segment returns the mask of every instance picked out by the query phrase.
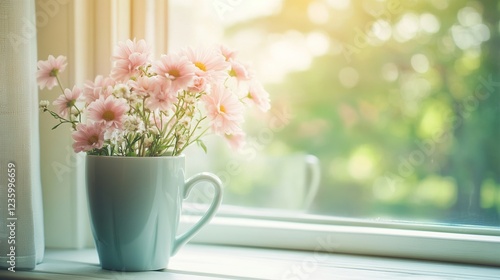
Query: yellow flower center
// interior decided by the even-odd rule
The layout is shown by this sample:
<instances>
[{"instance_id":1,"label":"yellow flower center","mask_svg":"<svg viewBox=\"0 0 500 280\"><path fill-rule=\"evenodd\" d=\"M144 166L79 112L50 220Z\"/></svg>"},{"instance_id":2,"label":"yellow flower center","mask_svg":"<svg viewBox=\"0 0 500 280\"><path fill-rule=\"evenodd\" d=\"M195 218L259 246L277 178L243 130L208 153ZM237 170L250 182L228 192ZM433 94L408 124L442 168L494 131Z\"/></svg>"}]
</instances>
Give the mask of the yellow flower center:
<instances>
[{"instance_id":1,"label":"yellow flower center","mask_svg":"<svg viewBox=\"0 0 500 280\"><path fill-rule=\"evenodd\" d=\"M224 105L220 105L219 110L219 112L224 113L226 113L226 107L225 109Z\"/></svg>"},{"instance_id":2,"label":"yellow flower center","mask_svg":"<svg viewBox=\"0 0 500 280\"><path fill-rule=\"evenodd\" d=\"M59 69L55 68L50 71L49 76L54 77L58 75Z\"/></svg>"},{"instance_id":3,"label":"yellow flower center","mask_svg":"<svg viewBox=\"0 0 500 280\"><path fill-rule=\"evenodd\" d=\"M76 100L70 100L66 103L66 107L69 108L70 108L75 105L76 101L75 103Z\"/></svg>"},{"instance_id":4,"label":"yellow flower center","mask_svg":"<svg viewBox=\"0 0 500 280\"><path fill-rule=\"evenodd\" d=\"M93 135L89 137L87 141L88 144L91 145L92 145L98 142L99 138L98 139L98 135Z\"/></svg>"},{"instance_id":5,"label":"yellow flower center","mask_svg":"<svg viewBox=\"0 0 500 280\"><path fill-rule=\"evenodd\" d=\"M110 111L105 111L102 116L103 119L107 121L111 121L115 119L115 117L114 112Z\"/></svg>"},{"instance_id":6,"label":"yellow flower center","mask_svg":"<svg viewBox=\"0 0 500 280\"><path fill-rule=\"evenodd\" d=\"M207 71L206 65L201 62L196 62L193 64L201 70L205 72L206 72L206 69Z\"/></svg>"},{"instance_id":7,"label":"yellow flower center","mask_svg":"<svg viewBox=\"0 0 500 280\"><path fill-rule=\"evenodd\" d=\"M180 76L180 73L178 69L172 69L167 73L171 76L176 77L176 78Z\"/></svg>"}]
</instances>

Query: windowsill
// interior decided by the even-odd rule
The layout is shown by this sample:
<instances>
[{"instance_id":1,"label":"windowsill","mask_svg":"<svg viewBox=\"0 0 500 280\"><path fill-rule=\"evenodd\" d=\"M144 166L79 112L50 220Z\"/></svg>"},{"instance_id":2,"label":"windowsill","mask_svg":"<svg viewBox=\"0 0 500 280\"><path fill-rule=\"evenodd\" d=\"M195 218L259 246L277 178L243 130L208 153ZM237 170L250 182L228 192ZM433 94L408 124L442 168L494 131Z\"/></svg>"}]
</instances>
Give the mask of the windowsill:
<instances>
[{"instance_id":1,"label":"windowsill","mask_svg":"<svg viewBox=\"0 0 500 280\"><path fill-rule=\"evenodd\" d=\"M426 261L376 257L342 254L330 254L305 251L280 250L230 246L225 246L194 244L188 244L180 250L178 254L171 258L168 270L159 271L126 273L103 270L99 267L96 249L74 250L46 250L44 262L38 265L34 271L18 271L14 273L7 271L0 271L0 279L123 279L127 280L140 279L293 279L330 279L334 276L338 279L422 279L496 279L500 273L500 268L492 267Z\"/></svg>"}]
</instances>

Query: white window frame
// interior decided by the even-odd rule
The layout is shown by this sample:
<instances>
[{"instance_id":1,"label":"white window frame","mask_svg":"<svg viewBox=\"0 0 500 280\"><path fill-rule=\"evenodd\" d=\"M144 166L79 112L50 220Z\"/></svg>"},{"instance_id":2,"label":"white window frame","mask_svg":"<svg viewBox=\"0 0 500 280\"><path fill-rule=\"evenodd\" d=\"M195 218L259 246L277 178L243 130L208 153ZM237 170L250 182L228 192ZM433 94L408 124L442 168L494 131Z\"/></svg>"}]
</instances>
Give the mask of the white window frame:
<instances>
[{"instance_id":1,"label":"white window frame","mask_svg":"<svg viewBox=\"0 0 500 280\"><path fill-rule=\"evenodd\" d=\"M329 252L372 255L393 257L410 258L500 266L500 228L475 226L420 223L404 221L352 219L305 214L298 212L269 209L253 209L223 205L214 219L193 238L194 242L214 244L263 247L285 249L306 250L316 252ZM185 230L200 218L202 206L187 205L191 214L182 217L181 228ZM221 12L229 14L232 10L236 10L242 7L224 6L225 1L213 1L220 6L214 5L214 12ZM183 9L189 9L188 3L184 5ZM217 11L217 6L225 8Z\"/></svg>"},{"instance_id":2,"label":"white window frame","mask_svg":"<svg viewBox=\"0 0 500 280\"><path fill-rule=\"evenodd\" d=\"M284 212L268 209L253 209L223 205L217 216L193 238L193 242L212 244L244 246L312 251L316 254L323 253L341 253L417 259L486 265L500 266L500 228L487 227L406 222L353 219L304 214L293 212ZM193 225L202 215L191 214L181 216L181 231L185 230Z\"/></svg>"}]
</instances>

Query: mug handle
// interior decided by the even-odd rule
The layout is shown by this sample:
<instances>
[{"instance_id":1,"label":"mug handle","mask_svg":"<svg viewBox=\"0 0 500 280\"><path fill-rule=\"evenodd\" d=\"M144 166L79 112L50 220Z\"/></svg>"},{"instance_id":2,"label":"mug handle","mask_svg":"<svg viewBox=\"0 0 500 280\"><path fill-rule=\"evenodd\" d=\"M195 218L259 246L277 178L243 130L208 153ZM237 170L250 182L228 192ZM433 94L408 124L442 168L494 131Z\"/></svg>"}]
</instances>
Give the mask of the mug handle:
<instances>
[{"instance_id":1,"label":"mug handle","mask_svg":"<svg viewBox=\"0 0 500 280\"><path fill-rule=\"evenodd\" d=\"M305 160L308 171L309 179L310 177L309 183L307 186L307 194L304 200L303 209L306 210L310 207L317 193L319 187L320 181L320 171L319 160L316 156L312 155L306 155Z\"/></svg>"},{"instance_id":2,"label":"mug handle","mask_svg":"<svg viewBox=\"0 0 500 280\"><path fill-rule=\"evenodd\" d=\"M211 173L204 172L195 175L190 178L185 182L183 190L183 199L187 198L192 188L198 183L202 181L207 181L213 186L215 191L213 199L211 204L205 213L197 223L192 226L189 230L180 235L175 237L174 244L173 242L172 256L176 254L179 249L186 243L197 233L201 230L201 228L211 220L220 206L222 199L222 182L218 177Z\"/></svg>"}]
</instances>

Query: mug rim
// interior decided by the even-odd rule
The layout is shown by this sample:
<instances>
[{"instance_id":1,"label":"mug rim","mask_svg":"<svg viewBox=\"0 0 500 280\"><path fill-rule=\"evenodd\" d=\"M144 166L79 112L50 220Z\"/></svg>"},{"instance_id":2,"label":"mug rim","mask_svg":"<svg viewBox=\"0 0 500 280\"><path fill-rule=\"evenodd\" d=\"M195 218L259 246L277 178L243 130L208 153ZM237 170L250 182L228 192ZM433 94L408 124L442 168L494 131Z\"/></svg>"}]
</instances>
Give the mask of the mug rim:
<instances>
[{"instance_id":1,"label":"mug rim","mask_svg":"<svg viewBox=\"0 0 500 280\"><path fill-rule=\"evenodd\" d=\"M176 156L169 155L157 156L140 156L142 157L136 156L117 156L97 155L91 155L85 154L85 157L94 158L100 158L119 159L143 159L141 160L148 159L162 159L169 158L173 159L180 158L185 158L185 154L181 154Z\"/></svg>"}]
</instances>

